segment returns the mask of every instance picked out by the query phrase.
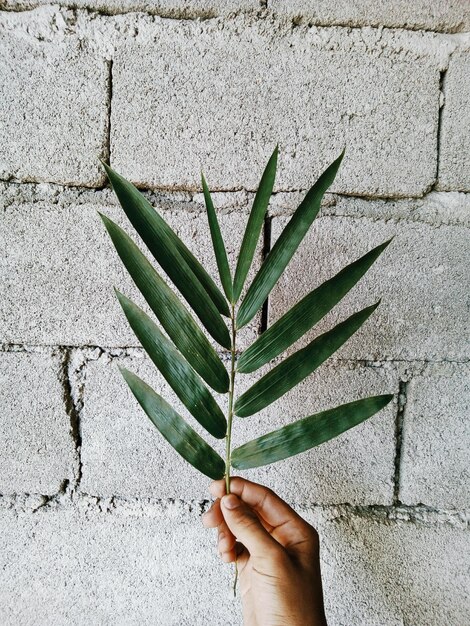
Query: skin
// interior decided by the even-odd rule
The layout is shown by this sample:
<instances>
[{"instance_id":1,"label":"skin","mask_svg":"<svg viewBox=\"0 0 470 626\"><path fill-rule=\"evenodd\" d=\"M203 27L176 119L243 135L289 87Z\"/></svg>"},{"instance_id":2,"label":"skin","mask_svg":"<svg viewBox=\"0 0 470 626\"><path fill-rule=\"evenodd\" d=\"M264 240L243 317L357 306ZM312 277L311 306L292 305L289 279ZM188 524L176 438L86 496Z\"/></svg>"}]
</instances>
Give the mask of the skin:
<instances>
[{"instance_id":1,"label":"skin","mask_svg":"<svg viewBox=\"0 0 470 626\"><path fill-rule=\"evenodd\" d=\"M238 560L240 590L242 599L244 626L326 626L320 570L318 532L270 489L238 477L232 477L230 483L231 494L225 496L225 480L214 481L210 486L210 493L216 499L210 510L204 514L202 520L205 528L218 528L218 547L221 558L226 564Z\"/></svg>"}]
</instances>

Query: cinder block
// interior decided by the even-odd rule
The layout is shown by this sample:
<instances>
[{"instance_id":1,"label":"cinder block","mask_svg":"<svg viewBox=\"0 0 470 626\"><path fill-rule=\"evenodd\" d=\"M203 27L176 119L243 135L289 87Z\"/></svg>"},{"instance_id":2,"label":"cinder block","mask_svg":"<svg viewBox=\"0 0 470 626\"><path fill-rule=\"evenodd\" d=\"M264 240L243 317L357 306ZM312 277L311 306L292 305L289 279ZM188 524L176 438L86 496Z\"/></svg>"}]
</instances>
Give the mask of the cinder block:
<instances>
[{"instance_id":1,"label":"cinder block","mask_svg":"<svg viewBox=\"0 0 470 626\"><path fill-rule=\"evenodd\" d=\"M28 493L50 495L57 492L65 480L71 480L74 474L75 452L70 430L70 419L66 412L60 377L60 363L58 357L43 353L3 352L0 356L0 413L0 494Z\"/></svg>"},{"instance_id":2,"label":"cinder block","mask_svg":"<svg viewBox=\"0 0 470 626\"><path fill-rule=\"evenodd\" d=\"M0 619L5 626L26 626L36 621L47 626L60 622L78 626L85 622L112 623L120 625L196 626L206 624L238 626L242 623L240 606L230 596L233 568L221 564L216 554L214 532L203 529L197 514L176 508L167 512L148 516L102 513L65 508L54 510L42 509L35 514L18 516L12 511L3 511L0 520L2 547L0 555L1 588ZM334 626L348 624L400 626L405 622L418 626L439 626L444 623L466 624L469 596L468 554L470 546L468 532L444 525L429 527L407 523L383 523L370 519L342 519L319 525L321 540L322 570L328 623Z\"/></svg>"},{"instance_id":3,"label":"cinder block","mask_svg":"<svg viewBox=\"0 0 470 626\"><path fill-rule=\"evenodd\" d=\"M145 245L139 241L121 208L116 206L111 194L106 192L91 192L83 194L75 191L54 194L46 189L43 194L36 188L30 193L20 190L18 199L10 198L0 217L0 238L2 249L6 251L2 272L3 289L0 304L0 336L3 341L17 343L117 346L139 346L138 341L129 326L114 294L114 285L148 311L145 301L132 282L118 256L97 212L101 211L120 224L134 239L148 258L152 258ZM217 281L218 275L206 217L199 204L178 201L170 195L164 201L153 198L156 207ZM225 237L230 262L234 266L247 220L247 214L235 211L220 215L221 228ZM249 345L258 335L259 316L239 336L239 348ZM262 234L260 244L247 284L261 263Z\"/></svg>"},{"instance_id":4,"label":"cinder block","mask_svg":"<svg viewBox=\"0 0 470 626\"><path fill-rule=\"evenodd\" d=\"M99 159L106 155L108 70L104 59L84 46L77 35L68 31L68 27L61 13L54 10L42 10L31 13L30 20L7 13L0 14L0 56L2 60L0 71L0 109L1 113L0 138L2 149L0 157L0 178L21 181L50 181L74 185L95 186L102 184L104 179ZM44 29L54 34L43 34Z\"/></svg>"},{"instance_id":5,"label":"cinder block","mask_svg":"<svg viewBox=\"0 0 470 626\"><path fill-rule=\"evenodd\" d=\"M16 516L14 512L4 511L0 518L1 537L0 566L0 621L5 626L29 626L35 623L45 626L56 624L79 626L85 624L114 624L118 626L195 626L209 624L216 626L240 626L242 622L240 604L234 603L231 588L233 580L233 566L224 565L217 556L215 532L204 529L197 515L184 510L144 518L124 515L88 513L65 509L46 512L42 509L33 515Z\"/></svg>"},{"instance_id":6,"label":"cinder block","mask_svg":"<svg viewBox=\"0 0 470 626\"><path fill-rule=\"evenodd\" d=\"M108 14L117 14L132 11L136 11L181 19L195 17L210 17L235 11L254 9L260 8L260 0L61 0L61 6L75 8L83 8L106 12ZM11 10L22 10L50 4L50 0L4 0L2 7Z\"/></svg>"},{"instance_id":7,"label":"cinder block","mask_svg":"<svg viewBox=\"0 0 470 626\"><path fill-rule=\"evenodd\" d=\"M151 422L132 394L118 369L118 364L123 365L140 376L178 410L206 441L222 454L224 450L223 440L214 439L190 416L148 358L129 358L109 360L105 355L87 365L84 402L81 420L82 444L82 475L81 488L85 493L101 496L111 496L195 499L201 500L210 498L208 487L211 480L193 468L176 453Z\"/></svg>"},{"instance_id":8,"label":"cinder block","mask_svg":"<svg viewBox=\"0 0 470 626\"><path fill-rule=\"evenodd\" d=\"M463 364L459 365L443 364L427 367L423 373L413 377L408 386L403 429L403 443L400 473L400 499L403 503L412 505L422 503L436 508L449 509L465 509L470 507L470 473L468 452L470 444L470 366Z\"/></svg>"},{"instance_id":9,"label":"cinder block","mask_svg":"<svg viewBox=\"0 0 470 626\"><path fill-rule=\"evenodd\" d=\"M246 478L269 486L290 503L316 504L348 503L359 504L391 504L393 497L396 401L394 401L379 413L362 424L334 439L300 455L263 467L240 472ZM292 390L258 414L245 418L235 418L232 438L234 447L314 413L362 398L385 393L396 393L398 386L398 374L394 366L372 367L338 362L325 365ZM241 383L237 383L240 392L253 383L255 378L253 374L248 377L240 375Z\"/></svg>"},{"instance_id":10,"label":"cinder block","mask_svg":"<svg viewBox=\"0 0 470 626\"><path fill-rule=\"evenodd\" d=\"M470 533L445 525L430 527L409 523L379 523L369 519L350 519L342 518L320 529L324 591L328 624L332 626L357 625L365 626L414 624L412 626L439 626L443 624L462 625L468 623L468 613L470 581Z\"/></svg>"},{"instance_id":11,"label":"cinder block","mask_svg":"<svg viewBox=\"0 0 470 626\"><path fill-rule=\"evenodd\" d=\"M466 301L470 286L470 275L468 271L468 228L461 226L445 226L435 227L425 223L364 218L334 217L321 217L316 220L272 293L269 305L269 320L271 324L314 288L377 245L393 236L394 240L368 272L346 297L309 334L308 338L325 331L354 312L381 299L381 304L360 330L336 354L344 358L381 360L386 359L460 360L468 357L470 328ZM276 240L288 219L273 217L272 242Z\"/></svg>"},{"instance_id":12,"label":"cinder block","mask_svg":"<svg viewBox=\"0 0 470 626\"><path fill-rule=\"evenodd\" d=\"M184 415L191 424L225 458L224 442L213 439L190 417L149 361L138 359L110 360L104 356L87 366L84 409L82 416L82 455L83 469L82 488L86 493L103 496L113 495L186 499L207 498L209 480L188 465L161 436L145 415L128 389L117 368L117 363L123 364L146 380ZM395 448L394 425L395 406L391 404L378 415L349 433L310 452L265 468L240 473L248 478L269 485L292 503L321 502L390 503L392 498ZM300 386L257 415L245 419L235 418L232 434L233 447L297 419L326 408L378 393L394 393L398 385L398 376L392 366L372 368L343 365L322 368ZM238 375L236 385L238 395L254 383L256 377ZM227 409L227 396L218 396L222 409Z\"/></svg>"},{"instance_id":13,"label":"cinder block","mask_svg":"<svg viewBox=\"0 0 470 626\"><path fill-rule=\"evenodd\" d=\"M468 107L470 96L470 52L457 52L452 55L444 81L444 106L442 110L442 117L439 148L439 189L448 190L470 191L470 158L469 154L470 142L470 113Z\"/></svg>"},{"instance_id":14,"label":"cinder block","mask_svg":"<svg viewBox=\"0 0 470 626\"><path fill-rule=\"evenodd\" d=\"M419 195L431 187L435 180L439 84L438 61L426 52L426 42L420 41L419 54L406 47L406 38L395 41L392 33L380 38L369 36L365 44L361 32L333 29L326 31L307 28L292 29L287 22L264 22L244 15L228 22L217 20L189 23L160 22L152 29L139 30L139 36L118 46L113 63L113 98L111 132L111 159L114 166L141 186L193 189L198 185L201 166L216 189L256 189L270 153L277 142L280 146L279 172L275 186L276 190L303 189L310 187L318 176L347 145L346 156L333 190L347 193L388 196Z\"/></svg>"},{"instance_id":15,"label":"cinder block","mask_svg":"<svg viewBox=\"0 0 470 626\"><path fill-rule=\"evenodd\" d=\"M348 0L339 3L332 0L268 0L268 7L277 13L284 14L297 18L305 18L310 23L322 25L344 25L356 27L367 26L380 26L448 32L464 32L470 30L470 9L467 0L447 0L437 3L432 0L417 0L411 3L406 0L398 0L392 3L384 1L364 0L357 2L353 0Z\"/></svg>"}]
</instances>

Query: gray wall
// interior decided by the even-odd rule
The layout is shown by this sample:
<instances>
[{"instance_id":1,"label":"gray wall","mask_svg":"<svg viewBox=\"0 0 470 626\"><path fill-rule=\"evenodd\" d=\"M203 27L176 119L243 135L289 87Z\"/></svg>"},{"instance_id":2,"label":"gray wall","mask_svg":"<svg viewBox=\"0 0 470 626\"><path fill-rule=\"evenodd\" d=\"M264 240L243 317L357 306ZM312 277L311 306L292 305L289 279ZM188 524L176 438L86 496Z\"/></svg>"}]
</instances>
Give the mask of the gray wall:
<instances>
[{"instance_id":1,"label":"gray wall","mask_svg":"<svg viewBox=\"0 0 470 626\"><path fill-rule=\"evenodd\" d=\"M381 297L382 305L357 335L304 383L256 417L235 422L234 445L310 413L368 395L393 392L396 400L377 416L334 441L288 461L245 474L272 487L319 528L329 626L465 626L469 622L469 414L470 36L470 4L464 0L437 2L313 1L197 0L64 0L62 8L39 1L5 0L0 15L0 219L2 293L0 300L0 623L7 624L240 625L239 601L230 598L231 570L217 559L215 535L201 526L200 515L209 506L208 480L187 467L153 428L128 391L116 365L124 364L174 399L133 336L113 295L113 284L143 305L117 257L96 212L101 210L131 231L106 183L98 158L103 158L138 185L216 275L199 183L200 168L206 174L234 263L260 174L276 142L280 144L278 176L255 269L314 179L346 145L344 165L311 230L268 302L267 319L273 322L311 288L392 234L396 238L367 276L317 328L324 329ZM259 315L241 336L241 350L252 342L262 326ZM239 383L246 389L256 377L250 374Z\"/></svg>"}]
</instances>

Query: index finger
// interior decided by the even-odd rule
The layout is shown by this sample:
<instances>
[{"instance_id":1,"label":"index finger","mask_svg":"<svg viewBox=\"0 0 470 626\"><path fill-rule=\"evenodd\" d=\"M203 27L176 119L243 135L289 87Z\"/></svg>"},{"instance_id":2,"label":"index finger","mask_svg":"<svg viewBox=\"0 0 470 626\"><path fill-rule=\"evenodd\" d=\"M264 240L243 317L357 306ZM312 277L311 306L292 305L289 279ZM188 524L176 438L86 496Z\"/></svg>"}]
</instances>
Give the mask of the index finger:
<instances>
[{"instance_id":1,"label":"index finger","mask_svg":"<svg viewBox=\"0 0 470 626\"><path fill-rule=\"evenodd\" d=\"M266 487L239 477L232 477L230 481L230 491L234 493L250 506L274 529L270 533L286 547L293 546L312 539L317 535L314 529L284 501L270 489ZM209 488L212 495L219 498L225 495L225 481L223 479L212 482Z\"/></svg>"}]
</instances>

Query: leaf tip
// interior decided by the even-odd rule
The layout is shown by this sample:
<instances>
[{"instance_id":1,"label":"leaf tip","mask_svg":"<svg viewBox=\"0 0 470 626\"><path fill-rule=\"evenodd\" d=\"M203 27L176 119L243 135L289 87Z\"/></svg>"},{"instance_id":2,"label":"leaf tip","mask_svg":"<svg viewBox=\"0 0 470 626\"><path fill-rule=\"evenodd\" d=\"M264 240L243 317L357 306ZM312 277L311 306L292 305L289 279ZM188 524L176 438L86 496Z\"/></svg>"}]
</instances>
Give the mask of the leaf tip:
<instances>
[{"instance_id":1,"label":"leaf tip","mask_svg":"<svg viewBox=\"0 0 470 626\"><path fill-rule=\"evenodd\" d=\"M383 408L390 403L393 399L395 394L384 394L382 397L383 404L382 407Z\"/></svg>"},{"instance_id":2,"label":"leaf tip","mask_svg":"<svg viewBox=\"0 0 470 626\"><path fill-rule=\"evenodd\" d=\"M127 377L132 375L132 374L128 369L123 366L117 365L117 367L124 378L127 382Z\"/></svg>"},{"instance_id":3,"label":"leaf tip","mask_svg":"<svg viewBox=\"0 0 470 626\"><path fill-rule=\"evenodd\" d=\"M103 159L99 159L101 164L104 168L109 179L109 175L112 170L109 164L106 163Z\"/></svg>"}]
</instances>

